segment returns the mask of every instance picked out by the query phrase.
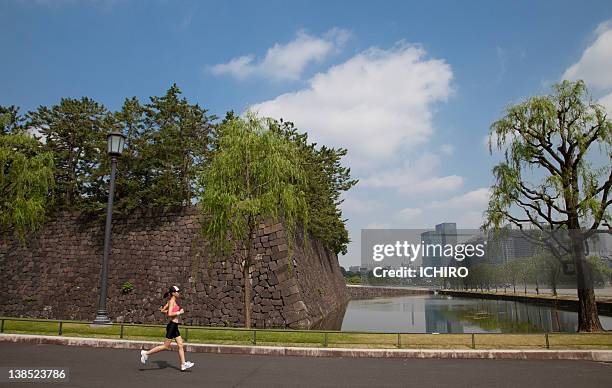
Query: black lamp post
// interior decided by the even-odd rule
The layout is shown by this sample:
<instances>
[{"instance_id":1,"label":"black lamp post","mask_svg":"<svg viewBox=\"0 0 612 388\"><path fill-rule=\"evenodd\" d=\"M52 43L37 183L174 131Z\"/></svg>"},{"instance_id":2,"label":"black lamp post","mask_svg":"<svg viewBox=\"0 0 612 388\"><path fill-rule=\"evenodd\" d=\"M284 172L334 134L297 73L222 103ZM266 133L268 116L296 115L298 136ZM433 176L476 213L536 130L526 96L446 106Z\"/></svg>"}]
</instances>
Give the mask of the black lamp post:
<instances>
[{"instance_id":1,"label":"black lamp post","mask_svg":"<svg viewBox=\"0 0 612 388\"><path fill-rule=\"evenodd\" d=\"M112 214L115 180L117 159L121 154L124 146L125 136L120 132L115 130L107 135L107 152L111 159L111 170L107 208L107 215L105 229L104 249L101 276L100 291L99 308L93 324L110 324L111 322L108 316L106 308L108 272L108 258L110 250L111 240Z\"/></svg>"}]
</instances>

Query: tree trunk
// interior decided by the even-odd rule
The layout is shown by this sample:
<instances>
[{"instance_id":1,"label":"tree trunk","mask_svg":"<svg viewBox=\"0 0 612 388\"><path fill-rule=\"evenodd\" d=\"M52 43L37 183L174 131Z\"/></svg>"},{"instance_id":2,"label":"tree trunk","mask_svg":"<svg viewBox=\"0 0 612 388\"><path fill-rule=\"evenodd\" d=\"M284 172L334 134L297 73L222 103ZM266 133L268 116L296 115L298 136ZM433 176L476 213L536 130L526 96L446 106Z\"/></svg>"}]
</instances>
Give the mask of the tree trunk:
<instances>
[{"instance_id":1,"label":"tree trunk","mask_svg":"<svg viewBox=\"0 0 612 388\"><path fill-rule=\"evenodd\" d=\"M244 290L244 294L245 300L244 298L245 306L244 304L245 313L245 317L244 328L251 328L251 287L250 270L250 266L247 259L243 268Z\"/></svg>"},{"instance_id":2,"label":"tree trunk","mask_svg":"<svg viewBox=\"0 0 612 388\"><path fill-rule=\"evenodd\" d=\"M590 269L586 261L582 232L579 230L570 230L571 243L572 253L573 253L577 284L578 305L578 332L590 332L603 331L598 315L593 283Z\"/></svg>"},{"instance_id":3,"label":"tree trunk","mask_svg":"<svg viewBox=\"0 0 612 388\"><path fill-rule=\"evenodd\" d=\"M245 315L245 328L251 328L252 296L252 284L251 280L250 269L252 262L252 255L253 251L252 246L253 246L251 238L252 236L252 229L250 226L249 230L249 234L247 252L247 256L243 268L244 287L244 291ZM249 219L249 225L251 224L251 220Z\"/></svg>"}]
</instances>

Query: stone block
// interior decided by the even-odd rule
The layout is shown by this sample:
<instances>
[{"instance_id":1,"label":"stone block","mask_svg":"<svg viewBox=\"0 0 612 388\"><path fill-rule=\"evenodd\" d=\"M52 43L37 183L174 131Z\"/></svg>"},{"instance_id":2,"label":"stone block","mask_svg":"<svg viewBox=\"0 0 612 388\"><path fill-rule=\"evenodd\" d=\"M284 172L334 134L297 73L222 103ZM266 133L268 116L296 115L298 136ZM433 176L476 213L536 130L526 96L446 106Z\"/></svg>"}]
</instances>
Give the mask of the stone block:
<instances>
[{"instance_id":1,"label":"stone block","mask_svg":"<svg viewBox=\"0 0 612 388\"><path fill-rule=\"evenodd\" d=\"M301 299L300 294L294 294L285 297L284 296L282 302L286 305L290 306Z\"/></svg>"}]
</instances>

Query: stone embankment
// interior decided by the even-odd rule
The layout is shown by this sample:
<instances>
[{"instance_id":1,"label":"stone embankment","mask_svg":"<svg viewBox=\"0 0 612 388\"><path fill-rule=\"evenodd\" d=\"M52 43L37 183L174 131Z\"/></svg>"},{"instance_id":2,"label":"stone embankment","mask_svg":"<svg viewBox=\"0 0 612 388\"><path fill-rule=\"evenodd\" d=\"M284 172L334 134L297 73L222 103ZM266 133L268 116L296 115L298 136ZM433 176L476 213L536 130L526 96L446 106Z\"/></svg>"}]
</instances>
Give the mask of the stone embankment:
<instances>
[{"instance_id":1,"label":"stone embankment","mask_svg":"<svg viewBox=\"0 0 612 388\"><path fill-rule=\"evenodd\" d=\"M242 252L237 251L225 256L214 254L200 232L202 216L196 208L187 207L170 210L147 210L113 220L112 249L109 260L108 307L109 315L113 321L140 323L163 323L167 318L157 310L164 302L162 295L171 285L178 284L184 291L180 303L185 309L184 323L195 325L244 326L244 281L241 268ZM79 213L65 212L52 217L41 231L29 237L24 245L10 236L0 236L0 316L84 320L93 320L98 307L100 275L104 233L104 220L86 218ZM251 268L253 314L251 323L255 327L285 327L306 328L311 327L331 312L343 306L349 298L336 256L313 238L305 245L300 232L295 238L290 260L287 236L282 223L261 224L252 242L259 258Z\"/></svg>"},{"instance_id":2,"label":"stone embankment","mask_svg":"<svg viewBox=\"0 0 612 388\"><path fill-rule=\"evenodd\" d=\"M545 305L568 311L578 311L578 301L576 297L566 296L556 296L558 297L543 295L528 294L493 292L483 292L455 290L438 290L439 295L447 295L459 297L486 299L502 300ZM603 315L612 316L612 300L597 300L598 313Z\"/></svg>"},{"instance_id":3,"label":"stone embankment","mask_svg":"<svg viewBox=\"0 0 612 388\"><path fill-rule=\"evenodd\" d=\"M351 299L371 299L381 297L412 296L410 295L425 295L432 294L433 290L422 288L396 287L389 287L353 285L348 285L347 288Z\"/></svg>"}]
</instances>

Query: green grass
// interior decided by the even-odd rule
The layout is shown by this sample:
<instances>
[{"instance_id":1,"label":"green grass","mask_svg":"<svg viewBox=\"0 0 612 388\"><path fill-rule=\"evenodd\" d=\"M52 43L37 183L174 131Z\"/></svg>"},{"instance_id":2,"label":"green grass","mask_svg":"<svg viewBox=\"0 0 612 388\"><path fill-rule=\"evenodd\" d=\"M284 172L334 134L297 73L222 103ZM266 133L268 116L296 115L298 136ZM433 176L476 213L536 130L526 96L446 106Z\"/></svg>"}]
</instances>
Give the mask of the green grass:
<instances>
[{"instance_id":1,"label":"green grass","mask_svg":"<svg viewBox=\"0 0 612 388\"><path fill-rule=\"evenodd\" d=\"M401 348L420 349L472 349L472 334L401 334L307 331L283 330L265 330L257 329L255 333L256 344L263 346L282 346L323 347L326 342L327 347L387 349L398 348L398 340ZM198 326L180 326L182 336L189 343L248 345L253 344L254 330L222 328L214 328ZM475 334L474 341L476 349L546 349L546 339L543 333L537 334ZM612 349L612 333L556 333L548 335L550 349ZM92 327L91 323L68 321L62 324L62 336L120 339L121 328L119 324L106 327ZM4 319L4 333L23 334L59 335L59 321L46 321L16 320ZM126 325L123 331L123 339L158 341L164 340L165 326L148 327L141 325Z\"/></svg>"}]
</instances>

